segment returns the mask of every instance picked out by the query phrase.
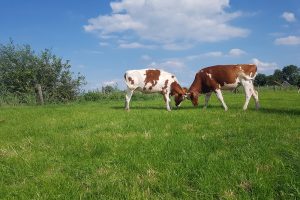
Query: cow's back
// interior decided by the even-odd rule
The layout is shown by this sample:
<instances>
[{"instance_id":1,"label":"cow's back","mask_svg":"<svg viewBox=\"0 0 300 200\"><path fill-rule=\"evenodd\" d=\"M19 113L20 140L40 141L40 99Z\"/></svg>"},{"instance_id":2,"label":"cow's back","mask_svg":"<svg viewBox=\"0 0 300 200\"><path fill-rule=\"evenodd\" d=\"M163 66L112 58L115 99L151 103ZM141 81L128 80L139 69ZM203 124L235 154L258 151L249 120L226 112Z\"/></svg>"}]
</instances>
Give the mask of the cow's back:
<instances>
[{"instance_id":1,"label":"cow's back","mask_svg":"<svg viewBox=\"0 0 300 200\"><path fill-rule=\"evenodd\" d=\"M216 66L208 67L201 70L203 74L202 73L203 81L204 79L206 83L208 83L213 80L213 81L222 86L225 84L223 83L234 83L238 74L239 69L237 66L225 65L218 65Z\"/></svg>"}]
</instances>

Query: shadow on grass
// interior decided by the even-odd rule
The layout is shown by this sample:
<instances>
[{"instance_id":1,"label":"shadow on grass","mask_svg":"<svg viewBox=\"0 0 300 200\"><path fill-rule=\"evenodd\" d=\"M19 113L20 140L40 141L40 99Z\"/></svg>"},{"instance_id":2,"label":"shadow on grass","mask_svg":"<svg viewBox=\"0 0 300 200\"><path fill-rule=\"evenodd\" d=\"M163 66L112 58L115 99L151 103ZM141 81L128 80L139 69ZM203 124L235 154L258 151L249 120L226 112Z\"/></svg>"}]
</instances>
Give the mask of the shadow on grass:
<instances>
[{"instance_id":1,"label":"shadow on grass","mask_svg":"<svg viewBox=\"0 0 300 200\"><path fill-rule=\"evenodd\" d=\"M295 109L281 108L261 108L257 111L261 112L273 114L278 114L293 115L300 115L300 111L299 109Z\"/></svg>"},{"instance_id":2,"label":"shadow on grass","mask_svg":"<svg viewBox=\"0 0 300 200\"><path fill-rule=\"evenodd\" d=\"M131 106L130 109L133 110L145 110L149 109L158 110L166 110L166 107L164 106L148 106L144 105L146 106ZM191 106L193 105L187 106L186 105L178 108L175 107L177 106L172 106L171 109L176 111L177 110L195 110L197 109L202 110L203 108L203 106L199 106L197 107ZM111 106L112 109L121 110L125 110L124 106ZM213 108L221 108L219 109L223 110L222 106L214 105L210 105L206 108L208 109Z\"/></svg>"},{"instance_id":3,"label":"shadow on grass","mask_svg":"<svg viewBox=\"0 0 300 200\"><path fill-rule=\"evenodd\" d=\"M257 110L254 108L248 108L248 110L251 110L264 113L275 114L295 115L300 115L300 109L277 108L264 108L264 107ZM146 105L142 106L137 105L135 106L131 106L130 109L133 110L166 110L165 106L150 106ZM195 107L191 105L186 105L179 108L177 108L174 106L173 106L170 108L174 111L179 110L194 110L198 109L199 110L203 110L203 106L201 105L200 105L197 107ZM220 109L220 111L223 111L223 107L219 105L210 105L206 108L207 110L214 109ZM120 110L125 110L123 105L122 107L121 105L119 106L114 106L110 107L113 109ZM242 108L240 107L229 107L229 110L242 110Z\"/></svg>"}]
</instances>

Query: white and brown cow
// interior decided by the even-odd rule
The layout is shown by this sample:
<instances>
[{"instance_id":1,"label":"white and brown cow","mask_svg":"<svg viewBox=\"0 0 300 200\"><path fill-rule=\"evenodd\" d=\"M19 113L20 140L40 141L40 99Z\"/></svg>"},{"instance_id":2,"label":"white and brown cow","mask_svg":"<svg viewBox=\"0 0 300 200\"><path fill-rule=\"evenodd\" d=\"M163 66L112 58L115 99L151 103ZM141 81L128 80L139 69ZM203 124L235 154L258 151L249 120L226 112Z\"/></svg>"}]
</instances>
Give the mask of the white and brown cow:
<instances>
[{"instance_id":1,"label":"white and brown cow","mask_svg":"<svg viewBox=\"0 0 300 200\"><path fill-rule=\"evenodd\" d=\"M188 96L192 102L194 106L198 106L198 98L199 94L206 94L204 108L206 108L212 92L214 92L226 111L228 108L224 101L223 96L221 90L234 90L240 83L244 88L246 100L243 109L246 110L251 97L252 95L254 99L256 104L256 109L259 109L258 92L254 88L253 82L255 77L257 73L257 69L256 65L252 64L241 64L237 65L220 65L208 67L202 69L196 74L193 82L189 89L189 94Z\"/></svg>"},{"instance_id":2,"label":"white and brown cow","mask_svg":"<svg viewBox=\"0 0 300 200\"><path fill-rule=\"evenodd\" d=\"M164 97L166 103L166 107L169 112L170 110L170 95L175 97L175 102L176 106L179 106L181 102L185 97L187 89L182 89L178 82L177 78L172 74L169 73L162 70L154 69L142 69L140 70L130 70L126 72L124 76L127 87L127 91L125 101L125 109L129 111L129 105L133 92L136 90L140 91L144 93L161 93Z\"/></svg>"}]
</instances>

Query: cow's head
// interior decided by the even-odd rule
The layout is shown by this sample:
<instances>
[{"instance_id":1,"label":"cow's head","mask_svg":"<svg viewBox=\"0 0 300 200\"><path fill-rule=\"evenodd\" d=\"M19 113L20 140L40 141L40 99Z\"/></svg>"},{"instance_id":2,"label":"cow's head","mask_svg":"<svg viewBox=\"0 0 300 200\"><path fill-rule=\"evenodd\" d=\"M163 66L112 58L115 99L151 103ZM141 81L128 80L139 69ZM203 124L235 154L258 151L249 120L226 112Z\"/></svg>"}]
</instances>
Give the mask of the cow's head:
<instances>
[{"instance_id":1,"label":"cow's head","mask_svg":"<svg viewBox=\"0 0 300 200\"><path fill-rule=\"evenodd\" d=\"M194 106L198 106L198 99L199 93L194 91L190 91L192 92L187 93L187 99L191 100L191 102L192 102Z\"/></svg>"},{"instance_id":2,"label":"cow's head","mask_svg":"<svg viewBox=\"0 0 300 200\"><path fill-rule=\"evenodd\" d=\"M183 87L181 93L177 93L177 92L173 95L175 96L174 98L176 107L179 107L181 103L187 96L186 94L187 94L188 89L184 87L184 89Z\"/></svg>"}]
</instances>

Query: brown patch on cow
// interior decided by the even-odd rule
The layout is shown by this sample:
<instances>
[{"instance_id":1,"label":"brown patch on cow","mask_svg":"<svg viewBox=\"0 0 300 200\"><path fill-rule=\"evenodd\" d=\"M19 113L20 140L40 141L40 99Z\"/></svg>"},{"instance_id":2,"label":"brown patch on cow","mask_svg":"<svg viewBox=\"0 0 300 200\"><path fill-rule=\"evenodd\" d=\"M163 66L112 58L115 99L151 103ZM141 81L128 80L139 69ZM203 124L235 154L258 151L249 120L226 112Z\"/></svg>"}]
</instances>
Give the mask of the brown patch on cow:
<instances>
[{"instance_id":1,"label":"brown patch on cow","mask_svg":"<svg viewBox=\"0 0 300 200\"><path fill-rule=\"evenodd\" d=\"M183 95L186 93L184 91L179 84L175 81L171 83L171 95L179 94Z\"/></svg>"},{"instance_id":2,"label":"brown patch on cow","mask_svg":"<svg viewBox=\"0 0 300 200\"><path fill-rule=\"evenodd\" d=\"M133 85L134 84L134 80L130 77L128 77L128 81Z\"/></svg>"},{"instance_id":3,"label":"brown patch on cow","mask_svg":"<svg viewBox=\"0 0 300 200\"><path fill-rule=\"evenodd\" d=\"M152 86L151 87L150 85L149 90L152 90Z\"/></svg>"},{"instance_id":4,"label":"brown patch on cow","mask_svg":"<svg viewBox=\"0 0 300 200\"><path fill-rule=\"evenodd\" d=\"M149 82L152 86L153 88L157 83L159 79L160 75L160 70L146 70L146 74L145 75L146 77L144 81L144 82L146 86Z\"/></svg>"},{"instance_id":5,"label":"brown patch on cow","mask_svg":"<svg viewBox=\"0 0 300 200\"><path fill-rule=\"evenodd\" d=\"M168 80L169 82L168 78L165 82L164 87L162 87L162 91L165 91L166 90L168 86Z\"/></svg>"}]
</instances>

